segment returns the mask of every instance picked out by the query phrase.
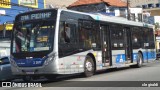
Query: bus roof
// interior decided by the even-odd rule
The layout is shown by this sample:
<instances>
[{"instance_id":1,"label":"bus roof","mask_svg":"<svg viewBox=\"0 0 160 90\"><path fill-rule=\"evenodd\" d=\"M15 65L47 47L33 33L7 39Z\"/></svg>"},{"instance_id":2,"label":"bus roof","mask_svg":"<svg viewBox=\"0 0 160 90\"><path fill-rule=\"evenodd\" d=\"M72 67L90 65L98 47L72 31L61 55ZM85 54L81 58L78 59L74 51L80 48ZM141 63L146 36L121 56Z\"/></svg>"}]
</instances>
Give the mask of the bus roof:
<instances>
[{"instance_id":1,"label":"bus roof","mask_svg":"<svg viewBox=\"0 0 160 90\"><path fill-rule=\"evenodd\" d=\"M87 15L91 16L94 20L101 21L109 22L114 23L125 24L126 25L139 26L144 27L153 28L153 25L145 23L132 21L128 20L125 18L113 16L108 16L96 13L88 13L71 10L65 9L59 9L55 8L55 9L52 10L58 10L61 12L61 11L65 11L74 13ZM18 17L20 15L29 13L38 11L38 12L46 10L47 12L47 10L51 10L53 9L43 9L39 10L31 11L19 14Z\"/></svg>"},{"instance_id":2,"label":"bus roof","mask_svg":"<svg viewBox=\"0 0 160 90\"><path fill-rule=\"evenodd\" d=\"M113 16L108 16L97 13L87 13L75 11L66 9L58 9L61 11L66 11L76 13L87 15L91 16L94 20L101 21L103 21L115 23L123 24L135 26L139 26L144 27L153 28L153 25L145 23L133 21L128 20L125 18Z\"/></svg>"}]
</instances>

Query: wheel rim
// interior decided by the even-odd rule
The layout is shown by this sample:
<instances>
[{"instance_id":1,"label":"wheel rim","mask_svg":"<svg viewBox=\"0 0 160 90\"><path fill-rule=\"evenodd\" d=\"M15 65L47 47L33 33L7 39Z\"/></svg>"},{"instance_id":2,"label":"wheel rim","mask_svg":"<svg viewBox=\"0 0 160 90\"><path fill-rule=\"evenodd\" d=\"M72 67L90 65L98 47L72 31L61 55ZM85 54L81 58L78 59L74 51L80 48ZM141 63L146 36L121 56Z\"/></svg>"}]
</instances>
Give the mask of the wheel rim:
<instances>
[{"instance_id":1,"label":"wheel rim","mask_svg":"<svg viewBox=\"0 0 160 90\"><path fill-rule=\"evenodd\" d=\"M87 61L89 62L86 62L86 68L88 71L92 71L92 66L93 66L91 62Z\"/></svg>"}]
</instances>

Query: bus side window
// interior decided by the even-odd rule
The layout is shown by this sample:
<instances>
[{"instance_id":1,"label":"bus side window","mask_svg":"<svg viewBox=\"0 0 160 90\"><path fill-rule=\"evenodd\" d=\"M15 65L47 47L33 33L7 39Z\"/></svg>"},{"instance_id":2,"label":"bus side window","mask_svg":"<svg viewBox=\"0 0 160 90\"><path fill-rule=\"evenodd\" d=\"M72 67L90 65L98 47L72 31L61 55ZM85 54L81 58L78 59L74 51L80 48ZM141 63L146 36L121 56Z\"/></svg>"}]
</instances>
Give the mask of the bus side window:
<instances>
[{"instance_id":1,"label":"bus side window","mask_svg":"<svg viewBox=\"0 0 160 90\"><path fill-rule=\"evenodd\" d=\"M153 31L152 29L144 29L144 35L145 39L144 43L146 44L145 47L146 48L148 49L155 48L154 40Z\"/></svg>"},{"instance_id":2,"label":"bus side window","mask_svg":"<svg viewBox=\"0 0 160 90\"><path fill-rule=\"evenodd\" d=\"M149 43L149 48L154 49L155 48L154 37L154 33L152 29L149 29L149 30L148 34L149 32L148 37L149 41L148 39Z\"/></svg>"},{"instance_id":3,"label":"bus side window","mask_svg":"<svg viewBox=\"0 0 160 90\"><path fill-rule=\"evenodd\" d=\"M64 22L62 22L60 23L60 27L59 31L60 29L59 33L60 31L59 38L59 42L62 43L70 43L71 31L69 24L64 24Z\"/></svg>"},{"instance_id":4,"label":"bus side window","mask_svg":"<svg viewBox=\"0 0 160 90\"><path fill-rule=\"evenodd\" d=\"M142 35L141 37L140 30L142 29L135 27L133 27L132 32L132 38L131 36L132 40L132 45L134 49L137 49L141 47L143 42L142 39Z\"/></svg>"},{"instance_id":5,"label":"bus side window","mask_svg":"<svg viewBox=\"0 0 160 90\"><path fill-rule=\"evenodd\" d=\"M124 34L123 36L124 32L122 26L118 25L113 25L109 28L111 28L111 39L112 37L111 45L113 50L119 50L124 48Z\"/></svg>"},{"instance_id":6,"label":"bus side window","mask_svg":"<svg viewBox=\"0 0 160 90\"><path fill-rule=\"evenodd\" d=\"M59 43L61 43L61 44L65 43L64 35L65 31L64 26L64 22L60 22L59 33Z\"/></svg>"},{"instance_id":7,"label":"bus side window","mask_svg":"<svg viewBox=\"0 0 160 90\"><path fill-rule=\"evenodd\" d=\"M77 42L77 37L78 39L77 34L77 30L76 32L77 29L76 24L73 24L64 22L60 22L59 33L59 56L61 57L71 54L75 53L74 52L77 48L78 47Z\"/></svg>"},{"instance_id":8,"label":"bus side window","mask_svg":"<svg viewBox=\"0 0 160 90\"><path fill-rule=\"evenodd\" d=\"M92 47L92 43L94 43L96 47L95 39L97 38L95 38L97 34L96 32L96 35L94 30L97 29L95 28L97 27L93 28L93 22L92 21L84 20L79 20L79 31L78 29L79 37L79 44L80 48L87 49L91 49Z\"/></svg>"},{"instance_id":9,"label":"bus side window","mask_svg":"<svg viewBox=\"0 0 160 90\"><path fill-rule=\"evenodd\" d=\"M71 31L71 30L68 24L65 24L65 28L64 33L65 31L64 36L64 38L65 42L70 43Z\"/></svg>"}]
</instances>

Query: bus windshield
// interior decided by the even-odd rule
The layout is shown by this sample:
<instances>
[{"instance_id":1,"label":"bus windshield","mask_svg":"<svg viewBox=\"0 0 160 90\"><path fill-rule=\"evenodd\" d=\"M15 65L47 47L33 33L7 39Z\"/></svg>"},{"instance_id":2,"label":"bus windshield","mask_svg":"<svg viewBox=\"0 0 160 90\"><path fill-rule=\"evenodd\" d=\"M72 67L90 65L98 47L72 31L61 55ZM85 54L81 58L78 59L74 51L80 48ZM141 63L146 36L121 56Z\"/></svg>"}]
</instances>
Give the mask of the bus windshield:
<instances>
[{"instance_id":1,"label":"bus windshield","mask_svg":"<svg viewBox=\"0 0 160 90\"><path fill-rule=\"evenodd\" d=\"M16 23L14 28L13 35L12 53L16 53L31 52L46 51L50 51L52 49L53 45L52 43L53 43L54 34L55 20L37 20L30 22L31 21L21 22Z\"/></svg>"}]
</instances>

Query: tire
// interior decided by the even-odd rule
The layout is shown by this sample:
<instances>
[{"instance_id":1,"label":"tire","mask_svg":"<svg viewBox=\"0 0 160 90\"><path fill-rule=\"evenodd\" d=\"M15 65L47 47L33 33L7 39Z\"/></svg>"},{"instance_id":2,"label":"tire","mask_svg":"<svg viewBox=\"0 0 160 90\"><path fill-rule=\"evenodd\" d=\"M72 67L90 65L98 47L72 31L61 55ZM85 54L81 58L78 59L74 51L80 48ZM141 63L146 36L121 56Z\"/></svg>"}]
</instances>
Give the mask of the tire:
<instances>
[{"instance_id":1,"label":"tire","mask_svg":"<svg viewBox=\"0 0 160 90\"><path fill-rule=\"evenodd\" d=\"M143 62L143 57L141 53L138 53L138 58L136 67L139 68L142 66Z\"/></svg>"},{"instance_id":2,"label":"tire","mask_svg":"<svg viewBox=\"0 0 160 90\"><path fill-rule=\"evenodd\" d=\"M90 56L87 56L84 63L84 75L85 77L89 77L93 75L95 71L95 66L93 60Z\"/></svg>"},{"instance_id":3,"label":"tire","mask_svg":"<svg viewBox=\"0 0 160 90\"><path fill-rule=\"evenodd\" d=\"M23 81L28 82L32 81L32 77L30 76L23 76L22 80L23 78Z\"/></svg>"}]
</instances>

